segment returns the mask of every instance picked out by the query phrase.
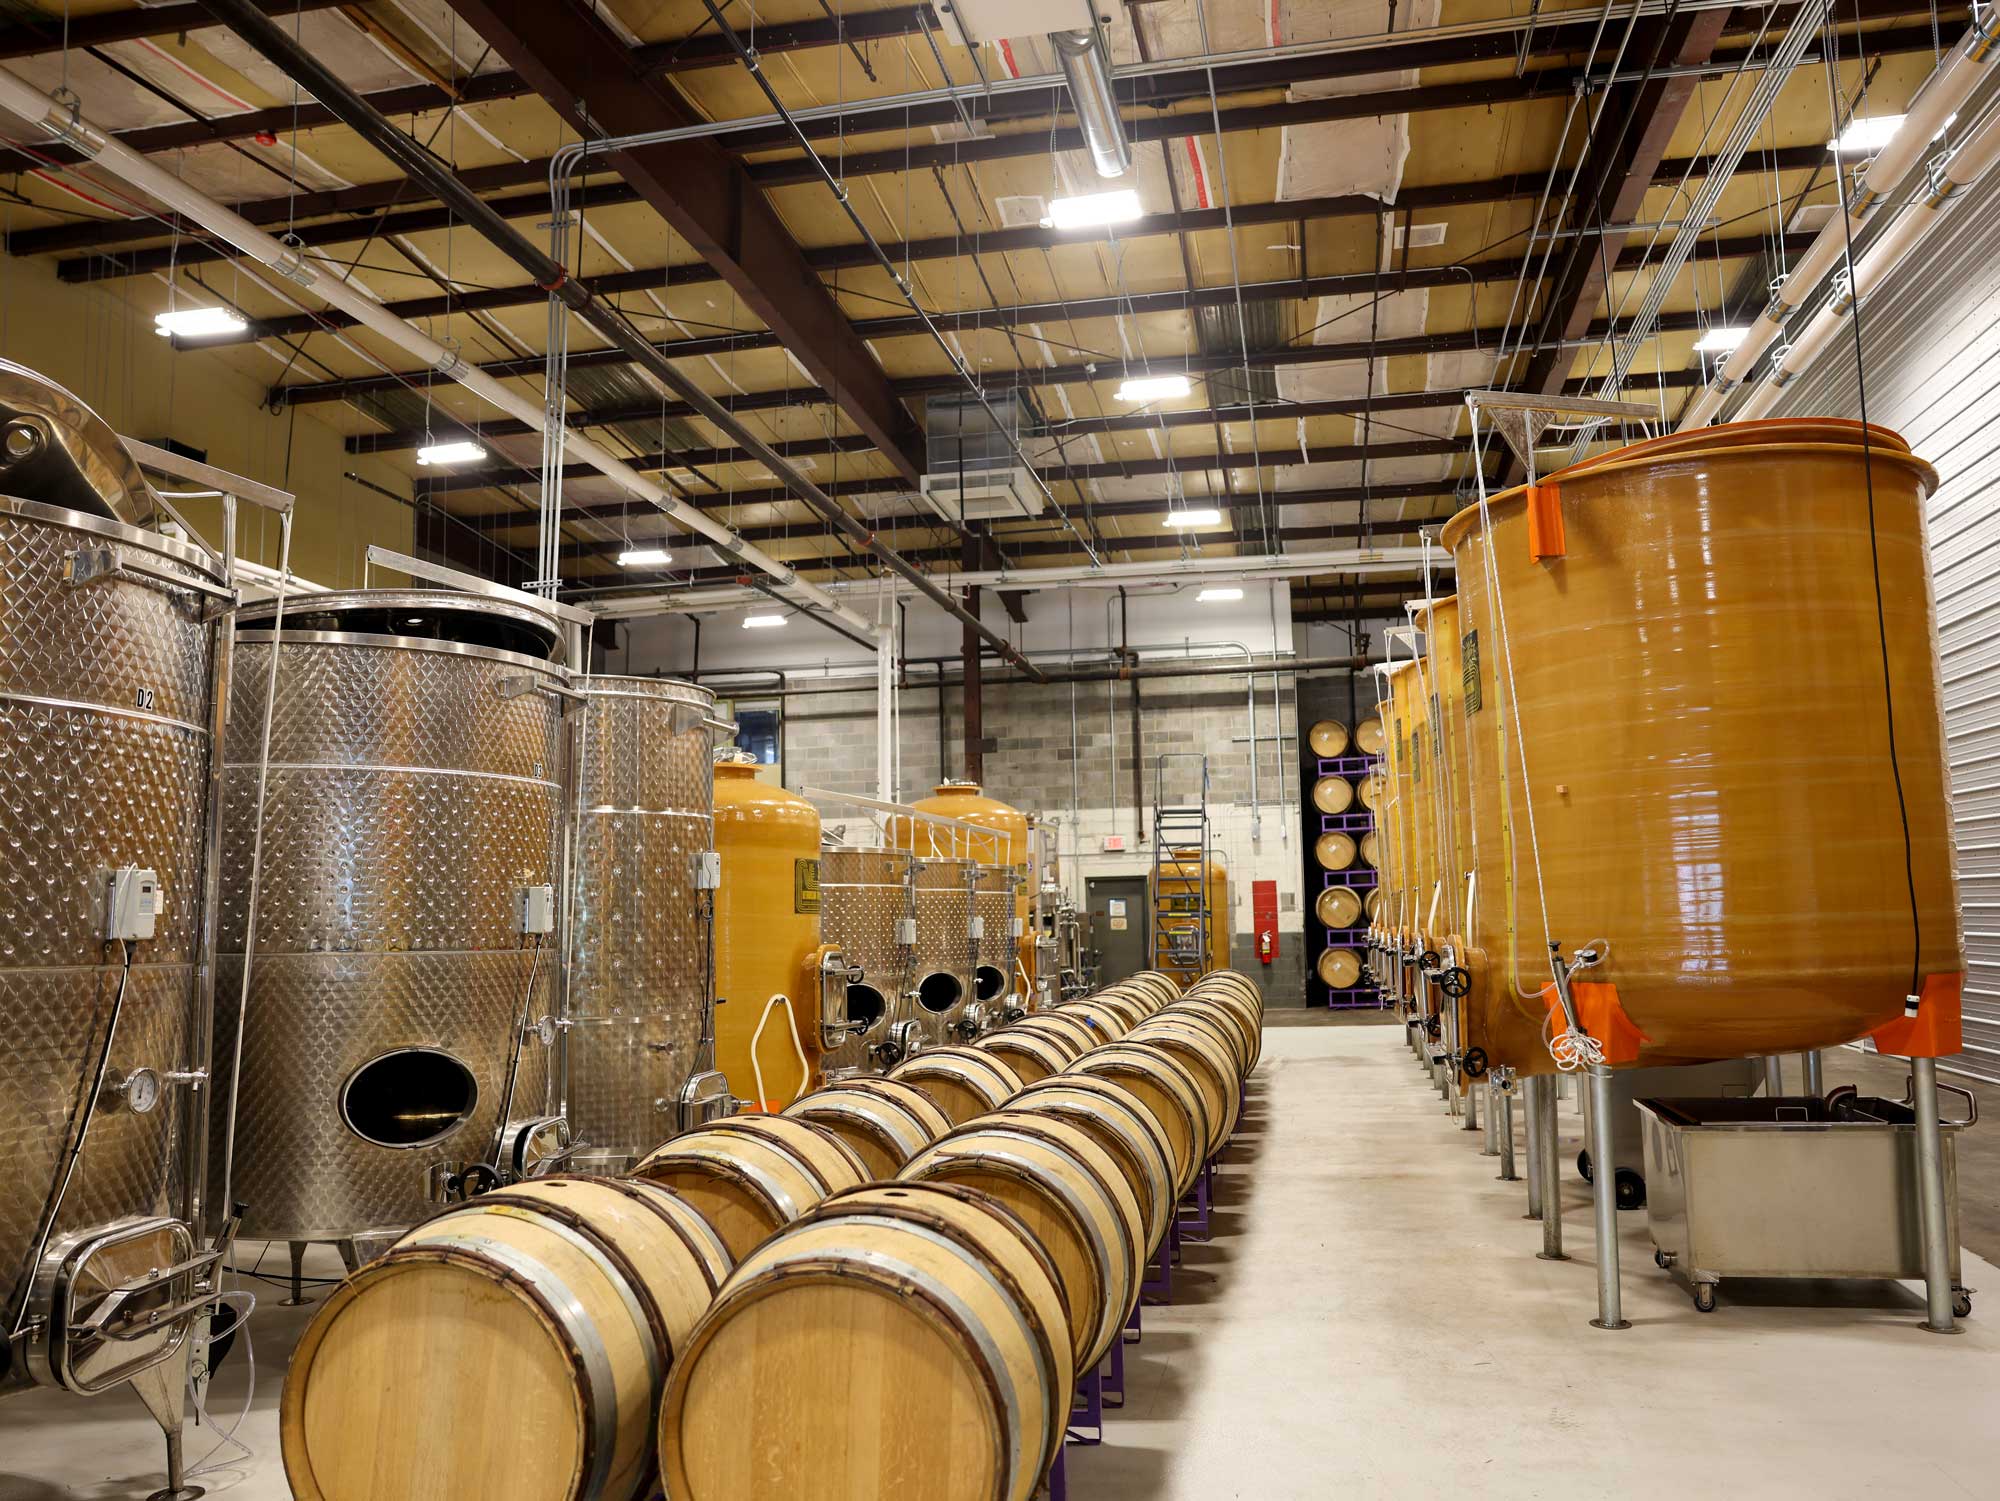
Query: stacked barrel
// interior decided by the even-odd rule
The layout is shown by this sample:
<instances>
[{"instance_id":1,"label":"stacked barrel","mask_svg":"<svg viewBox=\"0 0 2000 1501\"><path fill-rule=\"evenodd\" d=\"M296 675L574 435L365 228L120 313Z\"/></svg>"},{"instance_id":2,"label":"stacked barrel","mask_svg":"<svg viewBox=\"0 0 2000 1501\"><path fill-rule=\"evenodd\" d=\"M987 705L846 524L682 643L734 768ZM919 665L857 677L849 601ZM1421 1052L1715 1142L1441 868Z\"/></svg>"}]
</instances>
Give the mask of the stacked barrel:
<instances>
[{"instance_id":1,"label":"stacked barrel","mask_svg":"<svg viewBox=\"0 0 2000 1501\"><path fill-rule=\"evenodd\" d=\"M1076 1384L1111 1352L1137 1303L1144 1269L1174 1230L1181 1205L1233 1131L1261 1044L1262 996L1249 979L1221 970L1187 989L1149 973L1004 1027L967 1046L924 1050L882 1077L845 1080L805 1096L782 1113L723 1119L672 1138L623 1179L543 1178L466 1202L421 1226L332 1294L307 1332L286 1383L280 1418L287 1475L301 1501L381 1497L643 1498L661 1486L678 1501L775 1497L955 1497L1026 1501L1059 1457ZM535 1418L495 1425L497 1410Z\"/></svg>"},{"instance_id":2,"label":"stacked barrel","mask_svg":"<svg viewBox=\"0 0 2000 1501\"><path fill-rule=\"evenodd\" d=\"M1384 733L1379 719L1364 720L1351 735L1341 720L1316 721L1307 735L1317 769L1311 794L1319 825L1312 852L1319 872L1319 889L1313 901L1312 975L1322 989L1313 997L1336 1009L1380 1004L1364 970L1371 919L1381 900L1373 836L1386 791L1381 755Z\"/></svg>"}]
</instances>

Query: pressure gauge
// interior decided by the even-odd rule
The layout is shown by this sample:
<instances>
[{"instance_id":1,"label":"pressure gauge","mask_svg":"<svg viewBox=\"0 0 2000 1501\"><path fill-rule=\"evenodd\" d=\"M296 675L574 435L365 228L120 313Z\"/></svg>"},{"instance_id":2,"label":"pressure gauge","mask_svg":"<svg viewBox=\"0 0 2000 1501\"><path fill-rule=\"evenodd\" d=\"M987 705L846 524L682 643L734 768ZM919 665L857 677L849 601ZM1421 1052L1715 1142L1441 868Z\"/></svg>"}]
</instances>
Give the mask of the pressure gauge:
<instances>
[{"instance_id":1,"label":"pressure gauge","mask_svg":"<svg viewBox=\"0 0 2000 1501\"><path fill-rule=\"evenodd\" d=\"M123 1107L138 1115L150 1113L159 1104L162 1093L162 1080L157 1072L148 1068L141 1068L108 1085L107 1092L116 1096Z\"/></svg>"},{"instance_id":2,"label":"pressure gauge","mask_svg":"<svg viewBox=\"0 0 2000 1501\"><path fill-rule=\"evenodd\" d=\"M553 1047L556 1043L558 1031L556 1021L552 1016L544 1015L535 1024L535 1032L540 1042L547 1047Z\"/></svg>"}]
</instances>

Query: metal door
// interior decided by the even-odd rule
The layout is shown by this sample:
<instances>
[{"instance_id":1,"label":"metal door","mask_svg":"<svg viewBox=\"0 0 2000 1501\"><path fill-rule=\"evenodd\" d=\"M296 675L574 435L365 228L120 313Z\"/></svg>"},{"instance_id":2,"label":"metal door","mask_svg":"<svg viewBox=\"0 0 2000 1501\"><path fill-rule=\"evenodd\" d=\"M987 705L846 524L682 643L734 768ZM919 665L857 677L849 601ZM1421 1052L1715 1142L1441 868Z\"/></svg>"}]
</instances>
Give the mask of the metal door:
<instances>
[{"instance_id":1,"label":"metal door","mask_svg":"<svg viewBox=\"0 0 2000 1501\"><path fill-rule=\"evenodd\" d=\"M1107 985L1147 969L1147 878L1142 875L1091 878L1086 882L1090 931L1088 943L1098 953L1099 984Z\"/></svg>"}]
</instances>

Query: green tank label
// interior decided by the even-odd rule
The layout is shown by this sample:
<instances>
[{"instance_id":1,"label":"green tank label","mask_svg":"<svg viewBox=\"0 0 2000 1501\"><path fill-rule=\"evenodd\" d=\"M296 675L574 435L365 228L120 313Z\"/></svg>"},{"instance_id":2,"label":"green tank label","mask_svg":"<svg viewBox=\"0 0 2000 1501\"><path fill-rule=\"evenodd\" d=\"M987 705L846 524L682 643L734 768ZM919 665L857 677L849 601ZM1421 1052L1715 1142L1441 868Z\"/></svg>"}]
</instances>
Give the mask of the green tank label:
<instances>
[{"instance_id":1,"label":"green tank label","mask_svg":"<svg viewBox=\"0 0 2000 1501\"><path fill-rule=\"evenodd\" d=\"M794 861L794 913L820 913L819 862L816 858L801 858Z\"/></svg>"},{"instance_id":2,"label":"green tank label","mask_svg":"<svg viewBox=\"0 0 2000 1501\"><path fill-rule=\"evenodd\" d=\"M1465 712L1468 717L1480 711L1483 703L1478 636L1476 630L1463 634L1461 645L1463 693Z\"/></svg>"}]
</instances>

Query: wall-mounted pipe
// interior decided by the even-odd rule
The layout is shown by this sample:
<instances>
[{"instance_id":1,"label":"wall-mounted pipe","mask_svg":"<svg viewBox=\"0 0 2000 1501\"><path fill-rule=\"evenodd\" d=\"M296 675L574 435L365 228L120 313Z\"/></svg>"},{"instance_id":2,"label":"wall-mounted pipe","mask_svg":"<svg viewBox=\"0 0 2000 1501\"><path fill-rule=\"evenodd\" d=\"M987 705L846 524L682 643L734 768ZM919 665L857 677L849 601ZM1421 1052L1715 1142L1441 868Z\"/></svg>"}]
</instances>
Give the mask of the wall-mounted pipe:
<instances>
[{"instance_id":1,"label":"wall-mounted pipe","mask_svg":"<svg viewBox=\"0 0 2000 1501\"><path fill-rule=\"evenodd\" d=\"M1735 414L1736 420L1752 420L1769 414L1785 388L1806 369L1842 328L1857 299L1868 294L1902 263L1928 231L1960 200L1961 194L2000 159L2000 110L1996 110L1948 159L1921 196L1907 203L1855 264L1851 282L1828 299L1794 341L1779 351L1758 388Z\"/></svg>"},{"instance_id":2,"label":"wall-mounted pipe","mask_svg":"<svg viewBox=\"0 0 2000 1501\"><path fill-rule=\"evenodd\" d=\"M598 298L591 288L538 247L460 180L447 165L379 113L249 0L200 0L206 10L231 29L515 263L608 342L614 345L753 457L851 543L876 558L949 613L978 630L1001 654L1032 675L1035 670L1014 652L1012 643L965 612L946 591L857 521L725 407L688 378L622 311ZM726 555L750 561L872 639L875 626L741 540L735 532L641 480L671 502L675 517L715 542ZM532 403L513 397L537 431L546 431L546 417ZM611 457L580 436L571 436L566 445ZM592 466L611 473L591 457Z\"/></svg>"},{"instance_id":3,"label":"wall-mounted pipe","mask_svg":"<svg viewBox=\"0 0 2000 1501\"><path fill-rule=\"evenodd\" d=\"M1099 177L1119 179L1131 169L1132 158L1114 93L1111 67L1101 30L1093 29L1053 33L1048 38L1059 60L1077 119Z\"/></svg>"},{"instance_id":4,"label":"wall-mounted pipe","mask_svg":"<svg viewBox=\"0 0 2000 1501\"><path fill-rule=\"evenodd\" d=\"M1045 681L1050 684L1117 683L1131 679L1143 680L1180 677L1251 676L1266 673L1303 673L1319 671L1360 671L1383 659L1357 656L1334 656L1317 658L1264 660L1252 663L1206 662L1187 664L1112 661L1087 667L1045 669ZM785 699L873 693L874 681L871 674L846 681L792 683L778 689L745 689L742 696ZM719 693L730 693L730 684L715 680L728 678L738 671L749 675L754 669L717 669L702 675L702 681L713 683ZM1016 673L997 675L990 672L985 677L987 687L1031 681ZM948 686L959 680L949 668L940 668L941 681Z\"/></svg>"},{"instance_id":5,"label":"wall-mounted pipe","mask_svg":"<svg viewBox=\"0 0 2000 1501\"><path fill-rule=\"evenodd\" d=\"M2000 11L1977 9L1967 30L1919 91L1895 135L1870 162L1854 192L1822 228L1813 243L1776 288L1768 305L1753 322L1743 341L1722 360L1713 379L1685 412L1676 430L1687 430L1714 420L1735 388L1745 383L1760 358L1781 336L1785 320L1799 309L1821 282L1844 260L1848 245L1860 236L1872 213L1924 157L1932 141L1985 79L2000 35Z\"/></svg>"}]
</instances>

